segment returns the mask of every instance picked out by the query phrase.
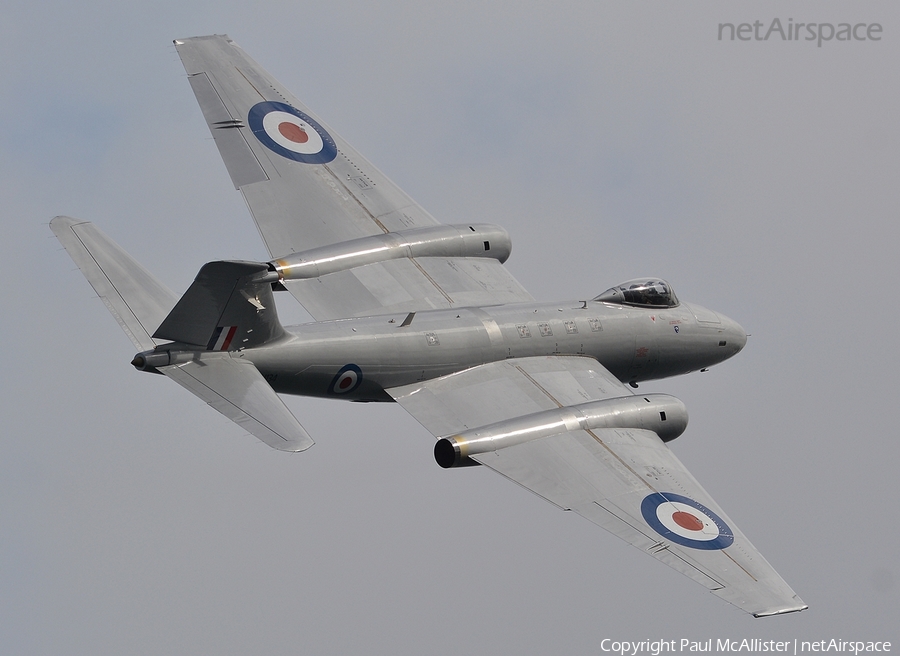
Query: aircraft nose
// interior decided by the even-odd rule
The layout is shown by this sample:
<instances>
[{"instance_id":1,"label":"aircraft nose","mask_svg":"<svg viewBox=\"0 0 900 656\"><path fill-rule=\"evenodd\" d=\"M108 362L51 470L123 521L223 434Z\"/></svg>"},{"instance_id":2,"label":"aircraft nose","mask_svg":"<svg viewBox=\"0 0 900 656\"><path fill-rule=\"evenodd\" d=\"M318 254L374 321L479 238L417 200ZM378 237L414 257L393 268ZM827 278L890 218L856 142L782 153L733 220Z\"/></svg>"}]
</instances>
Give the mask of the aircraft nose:
<instances>
[{"instance_id":1,"label":"aircraft nose","mask_svg":"<svg viewBox=\"0 0 900 656\"><path fill-rule=\"evenodd\" d=\"M747 333L739 323L723 315L719 315L726 335L727 345L732 348L734 354L740 352L746 344L747 340Z\"/></svg>"}]
</instances>

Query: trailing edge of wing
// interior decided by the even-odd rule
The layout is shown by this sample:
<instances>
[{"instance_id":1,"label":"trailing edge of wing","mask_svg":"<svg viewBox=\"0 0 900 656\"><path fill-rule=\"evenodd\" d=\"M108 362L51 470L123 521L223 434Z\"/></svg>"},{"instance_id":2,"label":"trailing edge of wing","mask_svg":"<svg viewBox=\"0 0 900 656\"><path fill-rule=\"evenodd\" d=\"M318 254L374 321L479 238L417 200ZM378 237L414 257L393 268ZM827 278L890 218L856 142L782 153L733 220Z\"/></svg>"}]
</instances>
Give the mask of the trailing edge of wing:
<instances>
[{"instance_id":1,"label":"trailing edge of wing","mask_svg":"<svg viewBox=\"0 0 900 656\"><path fill-rule=\"evenodd\" d=\"M144 350L151 350L160 342L150 337L178 300L175 295L92 223L58 215L50 223L51 229L101 299L137 348Z\"/></svg>"},{"instance_id":2,"label":"trailing edge of wing","mask_svg":"<svg viewBox=\"0 0 900 656\"><path fill-rule=\"evenodd\" d=\"M211 406L269 446L282 451L297 452L305 450L314 444L313 440L266 381L253 364L233 358L228 354L203 357L185 364L161 367L161 372L205 401Z\"/></svg>"}]
</instances>

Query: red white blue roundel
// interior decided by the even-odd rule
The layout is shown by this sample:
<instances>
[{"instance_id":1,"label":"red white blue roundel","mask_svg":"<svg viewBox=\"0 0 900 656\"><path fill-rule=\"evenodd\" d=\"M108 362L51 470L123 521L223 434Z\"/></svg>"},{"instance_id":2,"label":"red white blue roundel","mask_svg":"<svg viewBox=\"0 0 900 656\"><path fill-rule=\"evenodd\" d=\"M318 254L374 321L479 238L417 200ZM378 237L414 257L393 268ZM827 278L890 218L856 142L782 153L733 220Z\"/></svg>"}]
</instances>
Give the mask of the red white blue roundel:
<instances>
[{"instance_id":1,"label":"red white blue roundel","mask_svg":"<svg viewBox=\"0 0 900 656\"><path fill-rule=\"evenodd\" d=\"M641 512L645 520L655 531L671 542L687 547L706 550L725 549L733 543L734 539L732 530L718 515L703 505L687 497L672 493L653 493L644 498L641 505Z\"/></svg>"},{"instance_id":2,"label":"red white blue roundel","mask_svg":"<svg viewBox=\"0 0 900 656\"><path fill-rule=\"evenodd\" d=\"M248 123L255 136L269 149L289 159L312 164L323 164L334 160L337 154L337 148L333 139L315 120L293 107L284 103L267 101L258 103L249 110Z\"/></svg>"},{"instance_id":3,"label":"red white blue roundel","mask_svg":"<svg viewBox=\"0 0 900 656\"><path fill-rule=\"evenodd\" d=\"M348 364L342 367L333 379L329 387L329 393L334 394L345 394L356 390L361 383L363 378L361 370L356 364Z\"/></svg>"}]
</instances>

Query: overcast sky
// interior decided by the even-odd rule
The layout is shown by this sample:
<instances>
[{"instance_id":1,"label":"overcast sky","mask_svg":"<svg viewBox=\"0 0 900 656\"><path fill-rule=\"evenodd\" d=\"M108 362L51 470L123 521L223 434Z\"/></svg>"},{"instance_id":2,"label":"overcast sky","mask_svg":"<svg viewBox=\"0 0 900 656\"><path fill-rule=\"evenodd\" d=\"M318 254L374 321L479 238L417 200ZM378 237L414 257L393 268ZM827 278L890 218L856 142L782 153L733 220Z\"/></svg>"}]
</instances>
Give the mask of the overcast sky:
<instances>
[{"instance_id":1,"label":"overcast sky","mask_svg":"<svg viewBox=\"0 0 900 656\"><path fill-rule=\"evenodd\" d=\"M0 444L0 650L9 654L247 653L372 654L597 654L602 640L741 638L890 640L900 649L897 481L900 447L897 417L900 157L900 9L892 2L701 3L523 2L153 2L3 0L0 33L0 157L3 372ZM207 260L267 257L243 200L230 183L171 42L175 37L225 32L443 223L478 221L506 226L515 245L507 267L538 300L588 298L623 280L648 274L668 278L679 296L734 317L753 335L741 355L705 373L642 385L641 390L674 393L687 404L692 423L671 448L810 607L805 613L756 621L623 541L480 468L444 472L432 459L433 438L398 406L286 399L317 444L299 456L272 451L165 378L138 373L128 364L135 350L46 227L55 214L92 220L180 294ZM769 22L881 24L879 41L718 40L718 23ZM287 322L305 320L303 311L285 294L278 307Z\"/></svg>"}]
</instances>

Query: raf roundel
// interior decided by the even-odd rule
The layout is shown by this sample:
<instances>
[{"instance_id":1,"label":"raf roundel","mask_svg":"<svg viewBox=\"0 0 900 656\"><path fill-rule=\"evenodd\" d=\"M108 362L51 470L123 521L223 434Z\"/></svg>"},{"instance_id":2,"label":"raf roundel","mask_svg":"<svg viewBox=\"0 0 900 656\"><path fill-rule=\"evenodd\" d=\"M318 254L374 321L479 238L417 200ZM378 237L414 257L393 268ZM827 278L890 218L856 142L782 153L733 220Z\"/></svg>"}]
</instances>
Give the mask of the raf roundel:
<instances>
[{"instance_id":1,"label":"raf roundel","mask_svg":"<svg viewBox=\"0 0 900 656\"><path fill-rule=\"evenodd\" d=\"M337 154L337 147L331 136L314 120L304 113L285 103L267 101L258 103L251 108L248 115L248 123L253 133L261 143L274 152L286 158L309 164L323 164L333 161Z\"/></svg>"},{"instance_id":2,"label":"raf roundel","mask_svg":"<svg viewBox=\"0 0 900 656\"><path fill-rule=\"evenodd\" d=\"M360 368L354 364L347 364L336 374L329 386L329 393L338 395L350 393L358 388L362 381L363 376Z\"/></svg>"},{"instance_id":3,"label":"raf roundel","mask_svg":"<svg viewBox=\"0 0 900 656\"><path fill-rule=\"evenodd\" d=\"M733 531L717 514L705 506L687 497L672 493L653 493L644 498L641 505L641 513L652 529L671 542L687 547L706 550L726 549L734 542Z\"/></svg>"}]
</instances>

